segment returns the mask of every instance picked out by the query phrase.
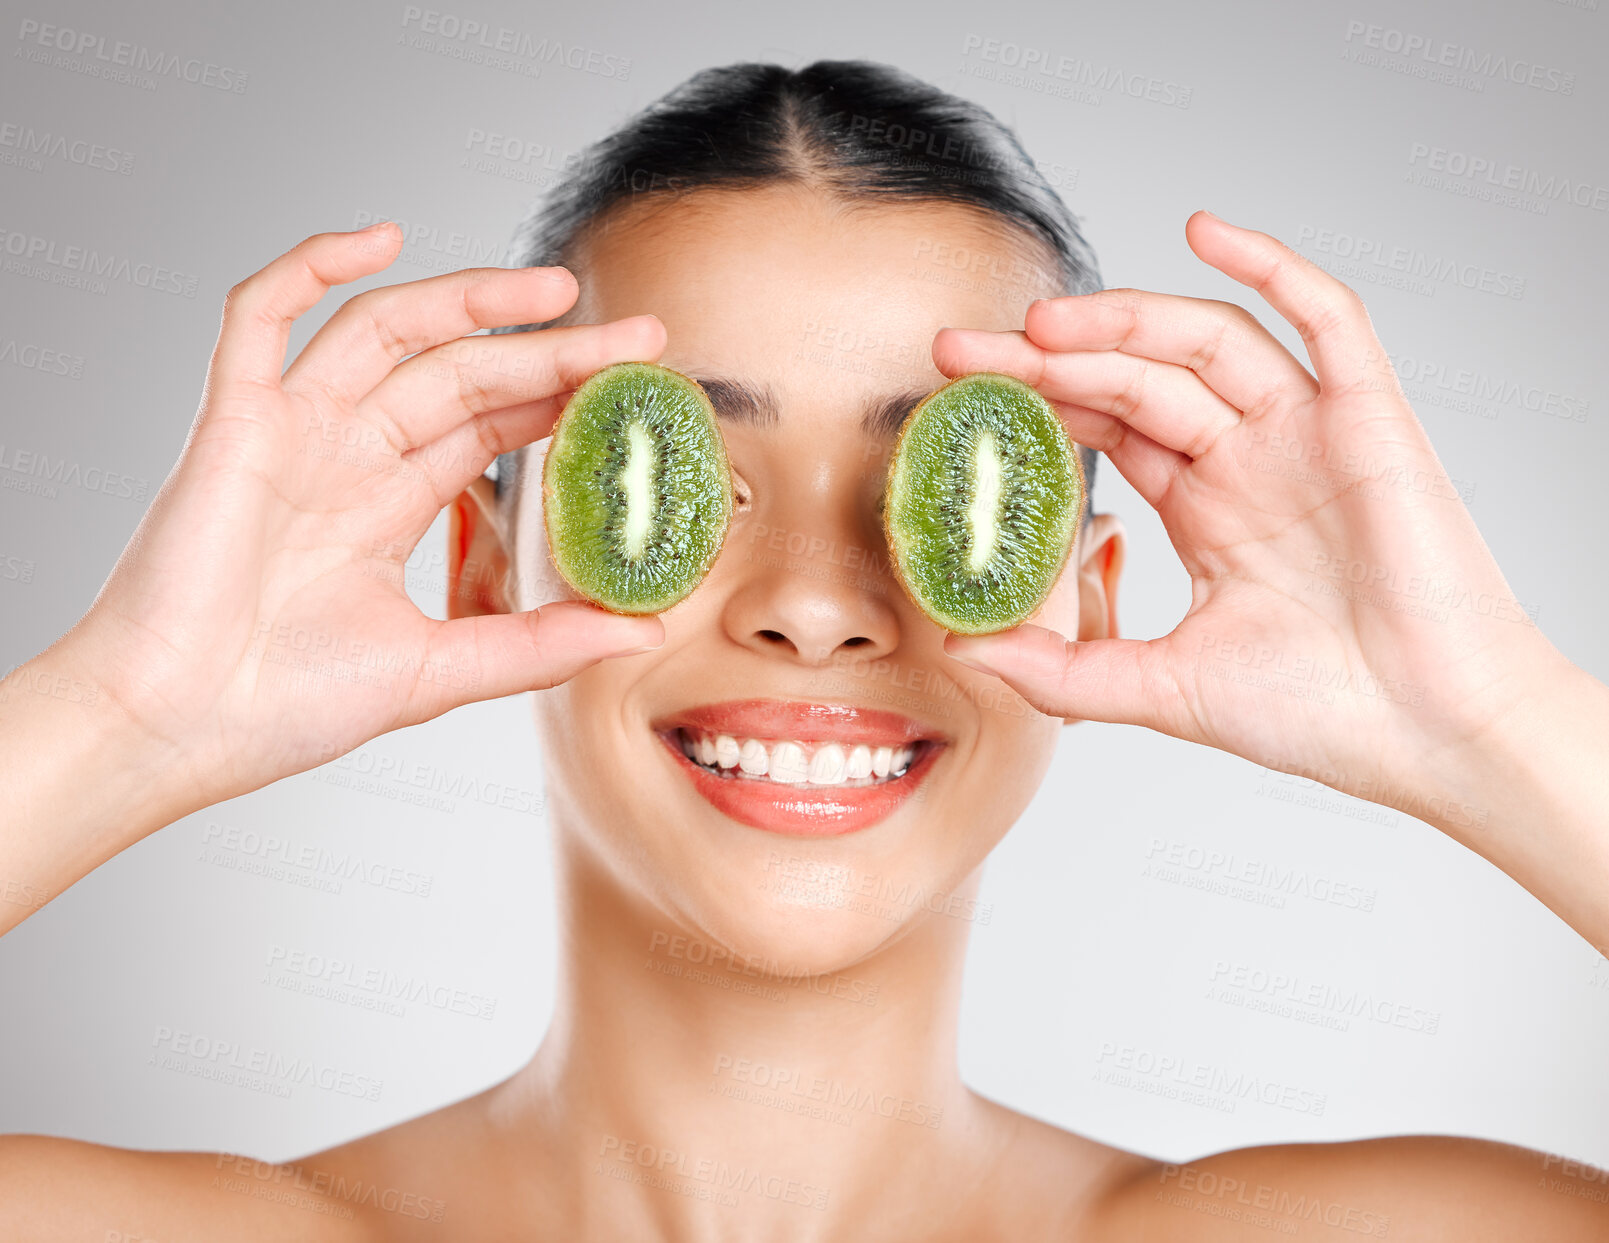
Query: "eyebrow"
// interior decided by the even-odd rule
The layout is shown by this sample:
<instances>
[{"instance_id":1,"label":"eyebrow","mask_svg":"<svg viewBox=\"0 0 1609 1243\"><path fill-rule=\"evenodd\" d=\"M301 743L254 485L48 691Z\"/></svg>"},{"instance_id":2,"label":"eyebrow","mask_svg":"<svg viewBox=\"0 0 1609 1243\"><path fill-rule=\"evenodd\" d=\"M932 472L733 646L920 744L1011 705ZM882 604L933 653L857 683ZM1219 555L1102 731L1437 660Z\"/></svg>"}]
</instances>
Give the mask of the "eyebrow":
<instances>
[{"instance_id":1,"label":"eyebrow","mask_svg":"<svg viewBox=\"0 0 1609 1243\"><path fill-rule=\"evenodd\" d=\"M760 427L776 425L780 417L780 406L768 385L758 387L734 380L711 378L698 378L698 382L707 394L719 419L730 423Z\"/></svg>"},{"instance_id":2,"label":"eyebrow","mask_svg":"<svg viewBox=\"0 0 1609 1243\"><path fill-rule=\"evenodd\" d=\"M891 437L897 433L913 408L929 395L930 389L912 388L873 400L867 406L862 418L862 429L867 433L884 438Z\"/></svg>"},{"instance_id":3,"label":"eyebrow","mask_svg":"<svg viewBox=\"0 0 1609 1243\"><path fill-rule=\"evenodd\" d=\"M757 386L733 379L697 377L697 381L705 390L718 417L724 422L755 427L773 427L780 419L780 404L770 386ZM862 430L875 436L889 437L897 432L910 412L931 390L924 388L912 388L871 399L864 408L861 421Z\"/></svg>"}]
</instances>

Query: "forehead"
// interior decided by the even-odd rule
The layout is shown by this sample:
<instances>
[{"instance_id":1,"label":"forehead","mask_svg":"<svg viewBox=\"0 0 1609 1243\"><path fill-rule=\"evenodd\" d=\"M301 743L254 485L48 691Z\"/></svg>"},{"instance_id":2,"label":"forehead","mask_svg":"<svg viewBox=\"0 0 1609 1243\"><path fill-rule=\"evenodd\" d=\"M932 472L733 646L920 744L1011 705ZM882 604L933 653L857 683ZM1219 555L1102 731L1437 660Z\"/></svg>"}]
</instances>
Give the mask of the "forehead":
<instances>
[{"instance_id":1,"label":"forehead","mask_svg":"<svg viewBox=\"0 0 1609 1243\"><path fill-rule=\"evenodd\" d=\"M752 190L701 191L679 197L653 196L615 210L586 237L574 261L583 292L569 319L592 323L649 311L667 326L669 344L661 362L689 374L767 387L780 406L815 397L838 404L943 382L929 354L933 336L944 325L1018 331L1029 301L1061 292L1050 250L1017 225L966 205L888 199L848 201L807 185L786 185Z\"/></svg>"}]
</instances>

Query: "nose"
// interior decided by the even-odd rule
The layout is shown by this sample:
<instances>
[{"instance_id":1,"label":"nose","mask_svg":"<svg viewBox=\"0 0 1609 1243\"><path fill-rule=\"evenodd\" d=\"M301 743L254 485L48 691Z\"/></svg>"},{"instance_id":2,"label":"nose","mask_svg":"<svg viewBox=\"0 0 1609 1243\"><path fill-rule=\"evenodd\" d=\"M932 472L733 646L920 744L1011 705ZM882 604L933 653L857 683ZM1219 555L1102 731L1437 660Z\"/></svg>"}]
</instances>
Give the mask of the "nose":
<instances>
[{"instance_id":1,"label":"nose","mask_svg":"<svg viewBox=\"0 0 1609 1243\"><path fill-rule=\"evenodd\" d=\"M899 615L886 595L895 588L887 574L877 571L882 559L863 546L822 537L791 536L793 543L805 550L798 556L786 552L787 540L779 541L784 551L773 551L766 540L751 543L745 582L727 600L724 623L729 638L749 649L811 667L827 666L843 651L853 651L859 659L881 658L892 652L899 642Z\"/></svg>"}]
</instances>

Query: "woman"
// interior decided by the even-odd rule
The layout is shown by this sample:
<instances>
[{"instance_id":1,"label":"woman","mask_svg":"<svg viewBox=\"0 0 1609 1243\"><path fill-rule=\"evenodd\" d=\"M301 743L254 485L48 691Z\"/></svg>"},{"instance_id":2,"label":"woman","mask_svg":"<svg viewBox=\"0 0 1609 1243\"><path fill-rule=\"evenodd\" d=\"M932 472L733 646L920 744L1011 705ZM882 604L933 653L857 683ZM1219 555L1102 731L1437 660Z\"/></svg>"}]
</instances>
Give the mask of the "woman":
<instances>
[{"instance_id":1,"label":"woman","mask_svg":"<svg viewBox=\"0 0 1609 1243\"><path fill-rule=\"evenodd\" d=\"M49 895L163 824L463 703L534 688L559 862L564 963L554 1024L529 1066L476 1097L287 1166L205 1153L142 1153L27 1135L0 1140L0 1225L27 1239L1006 1238L1221 1239L1255 1236L1601 1239L1609 1222L1584 1169L1511 1145L1430 1136L1257 1148L1172 1167L1052 1127L972 1094L958 1078L954 1041L968 909L983 860L1030 800L1067 719L1136 723L1293 771L1346 774L1340 785L1424 817L1471 805L1490 813L1430 820L1511 874L1598 947L1609 943L1609 791L1592 758L1609 746L1609 695L1534 630L1470 607L1435 625L1305 589L1333 563L1439 574L1489 598L1513 599L1406 401L1356 296L1273 239L1197 212L1185 230L1197 256L1261 294L1307 343L1311 374L1238 306L1100 285L1077 228L1006 131L980 110L880 66L824 62L796 72L752 64L701 74L599 146L521 236L521 264L385 287L349 300L283 370L289 328L328 288L384 270L401 244L393 227L312 237L230 292L200 411L182 456L95 604L70 634L5 680L0 760L13 799L0 870ZM946 636L903 597L879 556L877 502L891 434L913 402L949 377L982 369L1019 374L1054 402L1075 442L1103 452L1160 514L1195 584L1191 611L1171 635L1146 643L1119 638L1115 601L1125 537L1113 515L1089 514L1061 582L1033 624L989 639ZM660 619L607 616L580 603L551 572L542 543L535 451L570 390L601 365L655 359L704 380L721 414L741 506L719 563L692 597ZM402 591L403 562L438 511L451 505L450 620L424 619ZM858 747L885 754L871 778L846 777ZM1289 691L1322 665L1329 701ZM740 777L720 758L736 747L767 773ZM817 780L776 780L779 748ZM923 902L868 901L886 882Z\"/></svg>"}]
</instances>

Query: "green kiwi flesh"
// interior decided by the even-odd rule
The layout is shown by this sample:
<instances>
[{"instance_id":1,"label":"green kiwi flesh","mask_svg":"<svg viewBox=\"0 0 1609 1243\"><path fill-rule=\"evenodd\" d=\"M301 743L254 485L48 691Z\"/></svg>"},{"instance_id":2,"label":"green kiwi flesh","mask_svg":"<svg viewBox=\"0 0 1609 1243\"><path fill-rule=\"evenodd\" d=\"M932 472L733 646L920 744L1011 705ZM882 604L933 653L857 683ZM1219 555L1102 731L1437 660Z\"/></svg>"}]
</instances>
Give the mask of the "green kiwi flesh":
<instances>
[{"instance_id":1,"label":"green kiwi flesh","mask_svg":"<svg viewBox=\"0 0 1609 1243\"><path fill-rule=\"evenodd\" d=\"M658 614L680 601L702 581L720 551L733 511L732 482L723 440L709 399L697 382L670 369L647 363L620 363L596 372L575 391L557 422L543 467L544 517L550 553L557 569L581 596L615 613Z\"/></svg>"},{"instance_id":2,"label":"green kiwi flesh","mask_svg":"<svg viewBox=\"0 0 1609 1243\"><path fill-rule=\"evenodd\" d=\"M1034 388L1010 376L975 372L952 381L922 401L906 419L891 461L884 501L884 519L893 568L907 593L928 616L950 631L963 634L993 633L1020 624L1036 612L1053 586L1071 549L1083 503L1084 482L1077 456L1054 409Z\"/></svg>"}]
</instances>

